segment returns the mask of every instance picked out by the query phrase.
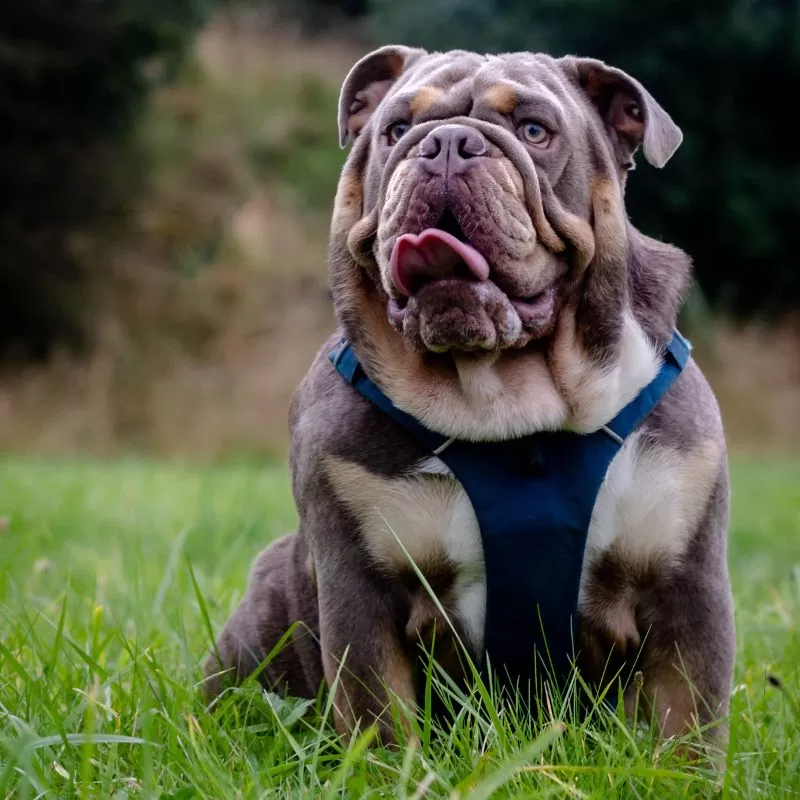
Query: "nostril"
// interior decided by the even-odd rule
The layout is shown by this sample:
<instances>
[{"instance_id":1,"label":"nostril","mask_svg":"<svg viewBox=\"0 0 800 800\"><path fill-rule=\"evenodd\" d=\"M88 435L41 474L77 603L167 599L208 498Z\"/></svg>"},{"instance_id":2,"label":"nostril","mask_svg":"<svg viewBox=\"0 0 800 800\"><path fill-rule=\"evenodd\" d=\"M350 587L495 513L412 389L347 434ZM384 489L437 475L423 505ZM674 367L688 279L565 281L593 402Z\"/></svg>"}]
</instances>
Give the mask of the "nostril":
<instances>
[{"instance_id":1,"label":"nostril","mask_svg":"<svg viewBox=\"0 0 800 800\"><path fill-rule=\"evenodd\" d=\"M458 152L461 157L466 159L474 157L478 157L486 155L487 149L486 141L483 136L476 132L474 133L470 132L462 137L459 143Z\"/></svg>"},{"instance_id":2,"label":"nostril","mask_svg":"<svg viewBox=\"0 0 800 800\"><path fill-rule=\"evenodd\" d=\"M429 135L420 143L419 150L419 154L422 158L433 159L437 157L441 151L441 142L438 136L433 135Z\"/></svg>"}]
</instances>

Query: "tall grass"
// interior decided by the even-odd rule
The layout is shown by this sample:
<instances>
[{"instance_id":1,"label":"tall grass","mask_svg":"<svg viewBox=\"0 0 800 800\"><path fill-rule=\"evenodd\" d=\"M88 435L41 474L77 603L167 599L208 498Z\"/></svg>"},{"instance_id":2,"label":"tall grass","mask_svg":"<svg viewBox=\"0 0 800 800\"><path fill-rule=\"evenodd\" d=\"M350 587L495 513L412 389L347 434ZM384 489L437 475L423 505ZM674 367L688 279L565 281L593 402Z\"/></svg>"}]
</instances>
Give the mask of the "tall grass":
<instances>
[{"instance_id":1,"label":"tall grass","mask_svg":"<svg viewBox=\"0 0 800 800\"><path fill-rule=\"evenodd\" d=\"M398 723L399 749L378 748L365 728L348 743L338 739L331 726L331 702L324 693L315 701L282 700L251 685L229 692L210 710L202 700L200 664L217 631L241 598L250 562L260 547L296 524L285 468L233 465L210 468L171 466L135 461L111 463L6 459L0 461L0 632L0 797L134 798L389 797L415 798L562 797L588 798L681 797L795 798L800 791L800 590L800 463L789 461L738 462L734 470L734 506L730 560L735 597L738 644L730 746L723 774L685 762L676 741L660 742L648 726L634 727L599 704L590 704L585 718L572 712L584 690L577 681L563 699L553 698L532 718L478 686L462 692L430 669L430 685L451 707L455 722L443 724L424 707L411 718L411 735Z\"/></svg>"}]
</instances>

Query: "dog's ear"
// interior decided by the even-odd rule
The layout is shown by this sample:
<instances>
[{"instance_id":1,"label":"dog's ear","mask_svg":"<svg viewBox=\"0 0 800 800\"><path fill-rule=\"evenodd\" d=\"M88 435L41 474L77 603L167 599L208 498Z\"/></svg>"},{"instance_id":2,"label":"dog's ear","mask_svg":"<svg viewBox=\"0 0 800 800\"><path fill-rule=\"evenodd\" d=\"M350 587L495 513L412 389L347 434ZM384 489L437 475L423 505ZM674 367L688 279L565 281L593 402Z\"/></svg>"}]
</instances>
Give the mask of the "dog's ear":
<instances>
[{"instance_id":1,"label":"dog's ear","mask_svg":"<svg viewBox=\"0 0 800 800\"><path fill-rule=\"evenodd\" d=\"M413 60L424 54L423 50L397 45L388 45L372 52L362 58L352 67L343 84L340 95L338 110L338 122L340 143L342 147L353 141L366 124L392 85Z\"/></svg>"},{"instance_id":2,"label":"dog's ear","mask_svg":"<svg viewBox=\"0 0 800 800\"><path fill-rule=\"evenodd\" d=\"M630 169L633 165L633 154L641 143L646 161L657 167L663 167L681 144L683 137L681 130L641 83L623 71L594 59L567 57L564 61L590 99L613 134L615 149L620 166Z\"/></svg>"}]
</instances>

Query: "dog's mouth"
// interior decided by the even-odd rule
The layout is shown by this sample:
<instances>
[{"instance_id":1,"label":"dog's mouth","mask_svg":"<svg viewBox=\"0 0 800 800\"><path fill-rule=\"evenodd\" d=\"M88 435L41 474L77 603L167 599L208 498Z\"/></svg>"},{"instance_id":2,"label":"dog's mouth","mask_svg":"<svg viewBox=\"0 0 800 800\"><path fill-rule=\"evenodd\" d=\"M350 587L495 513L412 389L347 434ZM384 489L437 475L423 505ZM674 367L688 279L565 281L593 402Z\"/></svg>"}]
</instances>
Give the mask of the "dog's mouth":
<instances>
[{"instance_id":1,"label":"dog's mouth","mask_svg":"<svg viewBox=\"0 0 800 800\"><path fill-rule=\"evenodd\" d=\"M468 306L490 306L494 316L501 312L507 317L514 315L516 320L504 319L501 325L513 339L513 330L528 332L526 340L548 328L555 307L555 286L550 286L529 296L517 296L505 290L486 257L473 246L453 213L448 208L434 226L417 233L402 234L395 240L390 259L390 276L394 291L388 302L388 316L391 324L399 331L404 331L411 311L429 317L437 315L448 318L448 328L453 328L459 309L467 316L475 317ZM493 349L505 343L492 340L492 336L478 337L484 344L476 344L475 331L461 338L457 330L451 330L452 347L458 349ZM468 347L462 347L462 338L468 339ZM428 319L427 328L436 322ZM419 326L414 323L413 328L416 333Z\"/></svg>"}]
</instances>

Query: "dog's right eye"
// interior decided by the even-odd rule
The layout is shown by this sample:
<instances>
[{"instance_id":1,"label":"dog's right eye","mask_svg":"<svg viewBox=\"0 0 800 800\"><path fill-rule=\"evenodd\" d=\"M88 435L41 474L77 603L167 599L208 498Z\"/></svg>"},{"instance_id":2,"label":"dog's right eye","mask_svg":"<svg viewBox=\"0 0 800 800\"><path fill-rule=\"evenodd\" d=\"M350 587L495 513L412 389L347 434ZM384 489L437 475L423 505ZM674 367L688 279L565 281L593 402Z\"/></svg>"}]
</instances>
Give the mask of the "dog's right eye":
<instances>
[{"instance_id":1,"label":"dog's right eye","mask_svg":"<svg viewBox=\"0 0 800 800\"><path fill-rule=\"evenodd\" d=\"M518 131L521 138L528 143L536 147L546 147L549 142L551 137L549 131L541 124L533 120L525 120L518 126Z\"/></svg>"},{"instance_id":2,"label":"dog's right eye","mask_svg":"<svg viewBox=\"0 0 800 800\"><path fill-rule=\"evenodd\" d=\"M390 145L394 144L409 130L410 126L408 123L400 121L390 125L387 130L387 138Z\"/></svg>"}]
</instances>

